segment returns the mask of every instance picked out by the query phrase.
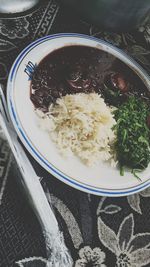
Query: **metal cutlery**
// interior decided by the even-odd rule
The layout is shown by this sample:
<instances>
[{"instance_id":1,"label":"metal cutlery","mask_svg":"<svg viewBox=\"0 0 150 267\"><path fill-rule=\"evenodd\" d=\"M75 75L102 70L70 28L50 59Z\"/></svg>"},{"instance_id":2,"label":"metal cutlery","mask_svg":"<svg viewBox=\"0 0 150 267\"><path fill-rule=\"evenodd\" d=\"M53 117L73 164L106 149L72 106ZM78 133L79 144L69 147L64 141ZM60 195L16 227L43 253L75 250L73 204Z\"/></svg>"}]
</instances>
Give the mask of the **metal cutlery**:
<instances>
[{"instance_id":1,"label":"metal cutlery","mask_svg":"<svg viewBox=\"0 0 150 267\"><path fill-rule=\"evenodd\" d=\"M22 175L22 182L26 191L31 204L37 216L42 227L45 238L47 250L48 259L47 266L52 267L69 267L73 266L73 262L68 250L65 245L63 235L59 230L58 224L52 208L49 204L46 197L40 182L40 178L37 175L22 147L18 140L18 138L13 126L9 115L5 98L3 91L2 86L0 86L0 124L5 134L13 154L15 158L19 168Z\"/></svg>"}]
</instances>

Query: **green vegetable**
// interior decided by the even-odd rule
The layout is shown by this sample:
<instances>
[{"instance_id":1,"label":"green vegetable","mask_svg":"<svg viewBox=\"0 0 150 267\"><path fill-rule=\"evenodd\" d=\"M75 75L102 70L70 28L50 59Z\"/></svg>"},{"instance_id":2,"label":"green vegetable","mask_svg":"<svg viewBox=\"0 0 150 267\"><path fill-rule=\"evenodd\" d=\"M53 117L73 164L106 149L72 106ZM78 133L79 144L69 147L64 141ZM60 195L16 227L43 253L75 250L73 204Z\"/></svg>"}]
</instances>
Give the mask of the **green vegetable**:
<instances>
[{"instance_id":1,"label":"green vegetable","mask_svg":"<svg viewBox=\"0 0 150 267\"><path fill-rule=\"evenodd\" d=\"M145 169L148 165L150 161L150 131L147 125L147 118L150 112L148 107L144 101L138 98L132 96L114 112L115 114L115 118L117 122L115 129L117 136L116 147L117 157L121 167L126 166L132 169L132 173L135 174L135 169L141 170Z\"/></svg>"},{"instance_id":2,"label":"green vegetable","mask_svg":"<svg viewBox=\"0 0 150 267\"><path fill-rule=\"evenodd\" d=\"M143 181L141 179L138 175L138 173L139 173L143 170L139 169L132 169L132 173L138 180Z\"/></svg>"}]
</instances>

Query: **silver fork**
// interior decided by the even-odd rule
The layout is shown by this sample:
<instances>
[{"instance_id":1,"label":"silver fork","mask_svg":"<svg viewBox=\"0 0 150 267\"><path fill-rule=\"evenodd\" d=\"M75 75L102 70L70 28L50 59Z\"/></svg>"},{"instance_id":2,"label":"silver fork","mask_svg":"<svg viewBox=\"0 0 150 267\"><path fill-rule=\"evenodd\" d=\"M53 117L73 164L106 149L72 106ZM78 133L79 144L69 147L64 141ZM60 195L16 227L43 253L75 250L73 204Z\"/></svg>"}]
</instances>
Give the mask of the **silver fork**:
<instances>
[{"instance_id":1,"label":"silver fork","mask_svg":"<svg viewBox=\"0 0 150 267\"><path fill-rule=\"evenodd\" d=\"M58 224L52 208L49 204L46 197L40 182L40 177L37 176L34 169L24 151L21 145L18 141L17 135L12 124L7 107L5 98L2 87L0 84L0 122L2 129L3 129L11 149L19 168L22 175L22 182L26 191L31 204L38 218L42 228L45 238L48 258L47 265L49 267L73 267L73 262L70 254L64 243L63 234L59 230Z\"/></svg>"}]
</instances>

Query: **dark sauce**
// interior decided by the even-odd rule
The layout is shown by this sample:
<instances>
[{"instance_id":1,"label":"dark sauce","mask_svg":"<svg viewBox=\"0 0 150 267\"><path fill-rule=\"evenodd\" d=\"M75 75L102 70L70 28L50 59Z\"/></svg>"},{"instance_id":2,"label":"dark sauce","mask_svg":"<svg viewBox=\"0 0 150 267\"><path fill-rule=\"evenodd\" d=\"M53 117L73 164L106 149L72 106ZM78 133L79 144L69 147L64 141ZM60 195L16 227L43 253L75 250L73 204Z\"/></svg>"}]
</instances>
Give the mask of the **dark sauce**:
<instances>
[{"instance_id":1,"label":"dark sauce","mask_svg":"<svg viewBox=\"0 0 150 267\"><path fill-rule=\"evenodd\" d=\"M31 88L30 97L35 107L40 109L45 113L51 103L55 103L56 99L67 94L73 94L82 92L87 93L95 92L100 94L105 99L106 103L117 106L123 102L130 95L135 95L143 98L146 102L150 103L150 94L141 80L129 67L115 57L101 50L84 46L68 46L56 50L45 57L38 65L34 72L31 84Z\"/></svg>"}]
</instances>

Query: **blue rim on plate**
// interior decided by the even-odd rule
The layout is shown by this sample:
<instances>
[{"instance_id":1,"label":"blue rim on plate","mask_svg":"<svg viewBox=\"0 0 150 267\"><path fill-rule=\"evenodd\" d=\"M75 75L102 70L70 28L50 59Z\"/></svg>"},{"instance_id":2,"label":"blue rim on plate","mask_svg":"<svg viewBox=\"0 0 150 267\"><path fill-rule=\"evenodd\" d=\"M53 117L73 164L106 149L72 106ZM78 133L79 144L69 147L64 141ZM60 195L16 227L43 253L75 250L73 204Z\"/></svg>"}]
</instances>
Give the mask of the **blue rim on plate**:
<instances>
[{"instance_id":1,"label":"blue rim on plate","mask_svg":"<svg viewBox=\"0 0 150 267\"><path fill-rule=\"evenodd\" d=\"M40 154L33 146L26 135L19 121L17 114L13 105L11 94L13 89L13 81L18 68L21 62L29 51L30 51L38 45L48 40L64 37L75 37L93 40L97 42L108 46L117 52L118 52L127 58L131 62L138 67L138 68L144 75L149 81L149 77L148 75L139 64L130 57L126 55L123 51L104 41L88 35L71 33L64 33L66 34L60 33L62 34L56 34L43 37L28 45L19 55L15 61L12 67L8 78L7 95L7 99L10 116L18 135L25 146L31 154L38 162L41 165L49 172L63 182L75 188L85 192L101 196L116 196L114 197L124 196L136 193L150 186L150 181L143 182L143 183L138 185L131 188L121 190L121 189L106 190L90 186L85 185L81 183L75 181L66 175L59 171L46 160Z\"/></svg>"}]
</instances>

